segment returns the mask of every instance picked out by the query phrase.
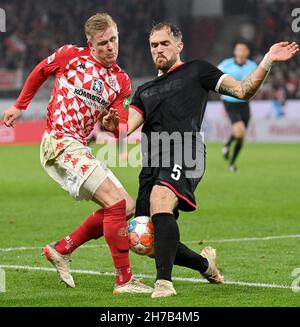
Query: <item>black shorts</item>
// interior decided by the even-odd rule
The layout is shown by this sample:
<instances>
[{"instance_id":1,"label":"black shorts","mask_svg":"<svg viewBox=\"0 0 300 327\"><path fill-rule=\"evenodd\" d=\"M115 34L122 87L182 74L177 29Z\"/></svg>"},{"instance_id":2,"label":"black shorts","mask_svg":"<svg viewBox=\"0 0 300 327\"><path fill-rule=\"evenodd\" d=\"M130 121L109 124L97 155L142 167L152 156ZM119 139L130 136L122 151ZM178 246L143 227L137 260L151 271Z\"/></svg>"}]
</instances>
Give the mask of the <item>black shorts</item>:
<instances>
[{"instance_id":1,"label":"black shorts","mask_svg":"<svg viewBox=\"0 0 300 327\"><path fill-rule=\"evenodd\" d=\"M242 121L245 125L247 128L250 118L250 112L249 103L247 102L243 102L237 103L224 101L224 103L225 109L232 124Z\"/></svg>"},{"instance_id":2,"label":"black shorts","mask_svg":"<svg viewBox=\"0 0 300 327\"><path fill-rule=\"evenodd\" d=\"M191 172L191 170L181 169L178 166L174 165L164 168L158 167L154 168L148 167L143 167L139 177L139 190L136 205L136 211L135 216L150 216L150 197L153 186L156 185L165 186L172 190L176 195L178 199L178 206L174 212L176 219L178 216L178 210L187 211L194 211L196 208L196 202L194 192L197 186L203 177L205 169L205 145L203 148L203 156L201 157L201 161L195 170L197 175L188 178L188 171Z\"/></svg>"}]
</instances>

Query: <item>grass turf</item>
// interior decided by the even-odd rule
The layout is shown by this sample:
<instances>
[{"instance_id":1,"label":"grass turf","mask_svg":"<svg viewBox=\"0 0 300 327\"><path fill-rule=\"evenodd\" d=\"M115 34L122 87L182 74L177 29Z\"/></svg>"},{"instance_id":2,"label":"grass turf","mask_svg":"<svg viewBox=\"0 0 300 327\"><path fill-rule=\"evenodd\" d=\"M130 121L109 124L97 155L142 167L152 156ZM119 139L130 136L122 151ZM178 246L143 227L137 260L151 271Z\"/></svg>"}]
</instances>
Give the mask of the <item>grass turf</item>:
<instances>
[{"instance_id":1,"label":"grass turf","mask_svg":"<svg viewBox=\"0 0 300 327\"><path fill-rule=\"evenodd\" d=\"M227 281L260 283L290 286L293 279L290 273L300 265L298 254L300 249L299 239L295 238L249 241L219 241L226 239L300 234L299 214L300 210L300 178L299 169L300 159L299 144L247 144L238 162L239 171L234 175L227 172L225 163L220 156L220 145L209 144L207 148L207 168L205 177L197 189L196 194L199 209L192 213L181 213L179 222L182 241L200 241L201 245L196 242L187 245L197 251L206 244L217 248L219 266ZM148 295L112 296L114 277L110 275L96 275L73 273L78 288L68 289L58 282L56 273L52 272L5 268L6 278L6 293L0 293L0 306L185 306L299 306L299 293L295 293L290 289L242 286L234 284L220 285L213 285L182 280L173 281L179 296L153 301ZM39 247L63 237L83 221L97 207L92 203L78 203L72 199L49 178L39 164L39 150L37 146L0 147L0 248L21 247ZM73 255L72 269L77 269L113 273L112 263L106 243L102 240L88 243L95 246L80 248ZM6 252L0 250L0 265L12 265L53 268L40 254L40 249L17 250ZM137 195L139 168L114 168L113 170L133 197ZM133 272L155 276L154 262L149 258L138 256L132 253L131 258ZM199 273L180 267L174 267L173 276L184 278L199 278ZM144 279L150 285L154 282L154 278Z\"/></svg>"}]
</instances>

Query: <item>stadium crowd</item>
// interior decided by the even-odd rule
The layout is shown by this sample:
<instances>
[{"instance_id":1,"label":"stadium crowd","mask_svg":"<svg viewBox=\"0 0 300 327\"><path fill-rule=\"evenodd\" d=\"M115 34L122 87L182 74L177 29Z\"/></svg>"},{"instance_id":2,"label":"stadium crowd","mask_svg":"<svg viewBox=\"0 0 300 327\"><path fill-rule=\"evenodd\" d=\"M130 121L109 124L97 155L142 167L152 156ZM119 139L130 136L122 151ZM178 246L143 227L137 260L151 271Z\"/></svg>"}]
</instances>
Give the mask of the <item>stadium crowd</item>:
<instances>
[{"instance_id":1,"label":"stadium crowd","mask_svg":"<svg viewBox=\"0 0 300 327\"><path fill-rule=\"evenodd\" d=\"M295 41L300 42L300 34L293 32L291 25L294 18L291 14L294 8L299 7L299 0L289 0L287 1L256 1L257 9L253 17L253 25L255 28L255 36L253 44L253 57L256 62L260 61L271 45L282 40ZM299 78L300 74L300 56L295 56L294 60L289 61L276 66L272 68L270 75L257 95L255 99L267 99L278 98L282 99L289 98L300 98L300 82Z\"/></svg>"},{"instance_id":2,"label":"stadium crowd","mask_svg":"<svg viewBox=\"0 0 300 327\"><path fill-rule=\"evenodd\" d=\"M148 32L152 24L153 17L158 20L164 19L164 6L160 0L132 0L128 1L116 0L101 0L101 3L94 1L68 0L64 1L54 0L47 2L40 0L17 1L3 0L0 6L6 10L7 24L6 33L0 33L1 42L0 49L0 68L6 68L10 69L23 68L29 71L42 59L46 57L62 45L67 43L71 43L80 46L86 45L86 40L83 30L84 21L91 15L99 11L110 13L118 23L120 36L120 49L119 64L129 72L131 76L143 76L153 72L152 63L148 54Z\"/></svg>"},{"instance_id":3,"label":"stadium crowd","mask_svg":"<svg viewBox=\"0 0 300 327\"><path fill-rule=\"evenodd\" d=\"M119 65L125 69L131 77L149 76L154 74L152 63L148 51L148 32L154 20L159 21L165 19L167 13L163 0L132 0L128 1L118 0L101 0L101 5L94 1L68 0L64 1L54 0L47 2L40 0L29 0L25 1L11 0L2 0L1 7L5 9L7 18L7 33L0 33L0 68L13 69L20 68L24 69L25 75L42 59L46 57L63 44L70 43L83 46L86 42L82 27L87 17L96 12L103 11L109 12L119 24L120 42L120 48ZM281 40L286 39L291 41L300 38L300 33L293 33L291 26L293 18L290 14L300 0L274 1L264 1L252 0L253 5L257 8L250 13L255 36L251 41L253 48L252 57L258 63L272 44ZM295 60L274 67L270 75L256 99L270 99L277 98L283 100L290 98L300 98L300 87L299 83L300 69L300 56L296 56ZM192 49L185 49L186 61L193 50L194 45L189 42L188 46ZM200 41L198 47L202 46Z\"/></svg>"}]
</instances>

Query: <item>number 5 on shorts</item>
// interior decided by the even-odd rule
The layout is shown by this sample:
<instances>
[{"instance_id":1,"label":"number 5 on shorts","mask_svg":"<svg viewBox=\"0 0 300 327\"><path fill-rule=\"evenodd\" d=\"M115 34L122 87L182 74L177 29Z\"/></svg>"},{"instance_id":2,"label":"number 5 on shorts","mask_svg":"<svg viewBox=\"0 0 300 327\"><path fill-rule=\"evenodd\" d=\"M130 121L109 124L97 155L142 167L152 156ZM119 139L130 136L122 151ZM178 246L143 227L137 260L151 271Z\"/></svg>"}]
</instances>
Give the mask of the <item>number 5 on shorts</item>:
<instances>
[{"instance_id":1,"label":"number 5 on shorts","mask_svg":"<svg viewBox=\"0 0 300 327\"><path fill-rule=\"evenodd\" d=\"M180 165L176 164L175 164L172 171L174 172L171 175L172 179L176 180L177 181L179 180L181 176L181 172L182 168Z\"/></svg>"}]
</instances>

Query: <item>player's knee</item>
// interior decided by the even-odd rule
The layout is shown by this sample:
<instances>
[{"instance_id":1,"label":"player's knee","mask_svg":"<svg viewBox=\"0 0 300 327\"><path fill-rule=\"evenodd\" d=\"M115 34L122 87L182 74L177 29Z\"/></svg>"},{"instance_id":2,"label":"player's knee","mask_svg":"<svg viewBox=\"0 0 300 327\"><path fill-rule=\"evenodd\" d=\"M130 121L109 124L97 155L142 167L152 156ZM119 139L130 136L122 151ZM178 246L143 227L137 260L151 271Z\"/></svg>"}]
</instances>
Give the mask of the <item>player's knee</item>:
<instances>
[{"instance_id":1,"label":"player's knee","mask_svg":"<svg viewBox=\"0 0 300 327\"><path fill-rule=\"evenodd\" d=\"M240 122L239 122L233 125L233 132L235 139L243 139L245 137L246 129L244 123Z\"/></svg>"},{"instance_id":2,"label":"player's knee","mask_svg":"<svg viewBox=\"0 0 300 327\"><path fill-rule=\"evenodd\" d=\"M156 186L153 190L150 197L150 201L151 215L152 215L159 212L172 212L175 206L177 201L177 197L175 195L172 191L165 187Z\"/></svg>"},{"instance_id":3,"label":"player's knee","mask_svg":"<svg viewBox=\"0 0 300 327\"><path fill-rule=\"evenodd\" d=\"M125 199L126 203L126 216L127 220L131 218L134 215L135 211L135 202L131 197L125 190L126 189L119 189L119 190L123 199Z\"/></svg>"},{"instance_id":4,"label":"player's knee","mask_svg":"<svg viewBox=\"0 0 300 327\"><path fill-rule=\"evenodd\" d=\"M124 199L124 197L116 186L108 179L106 179L98 188L94 194L93 199L95 201L100 204L105 208L112 206Z\"/></svg>"}]
</instances>

